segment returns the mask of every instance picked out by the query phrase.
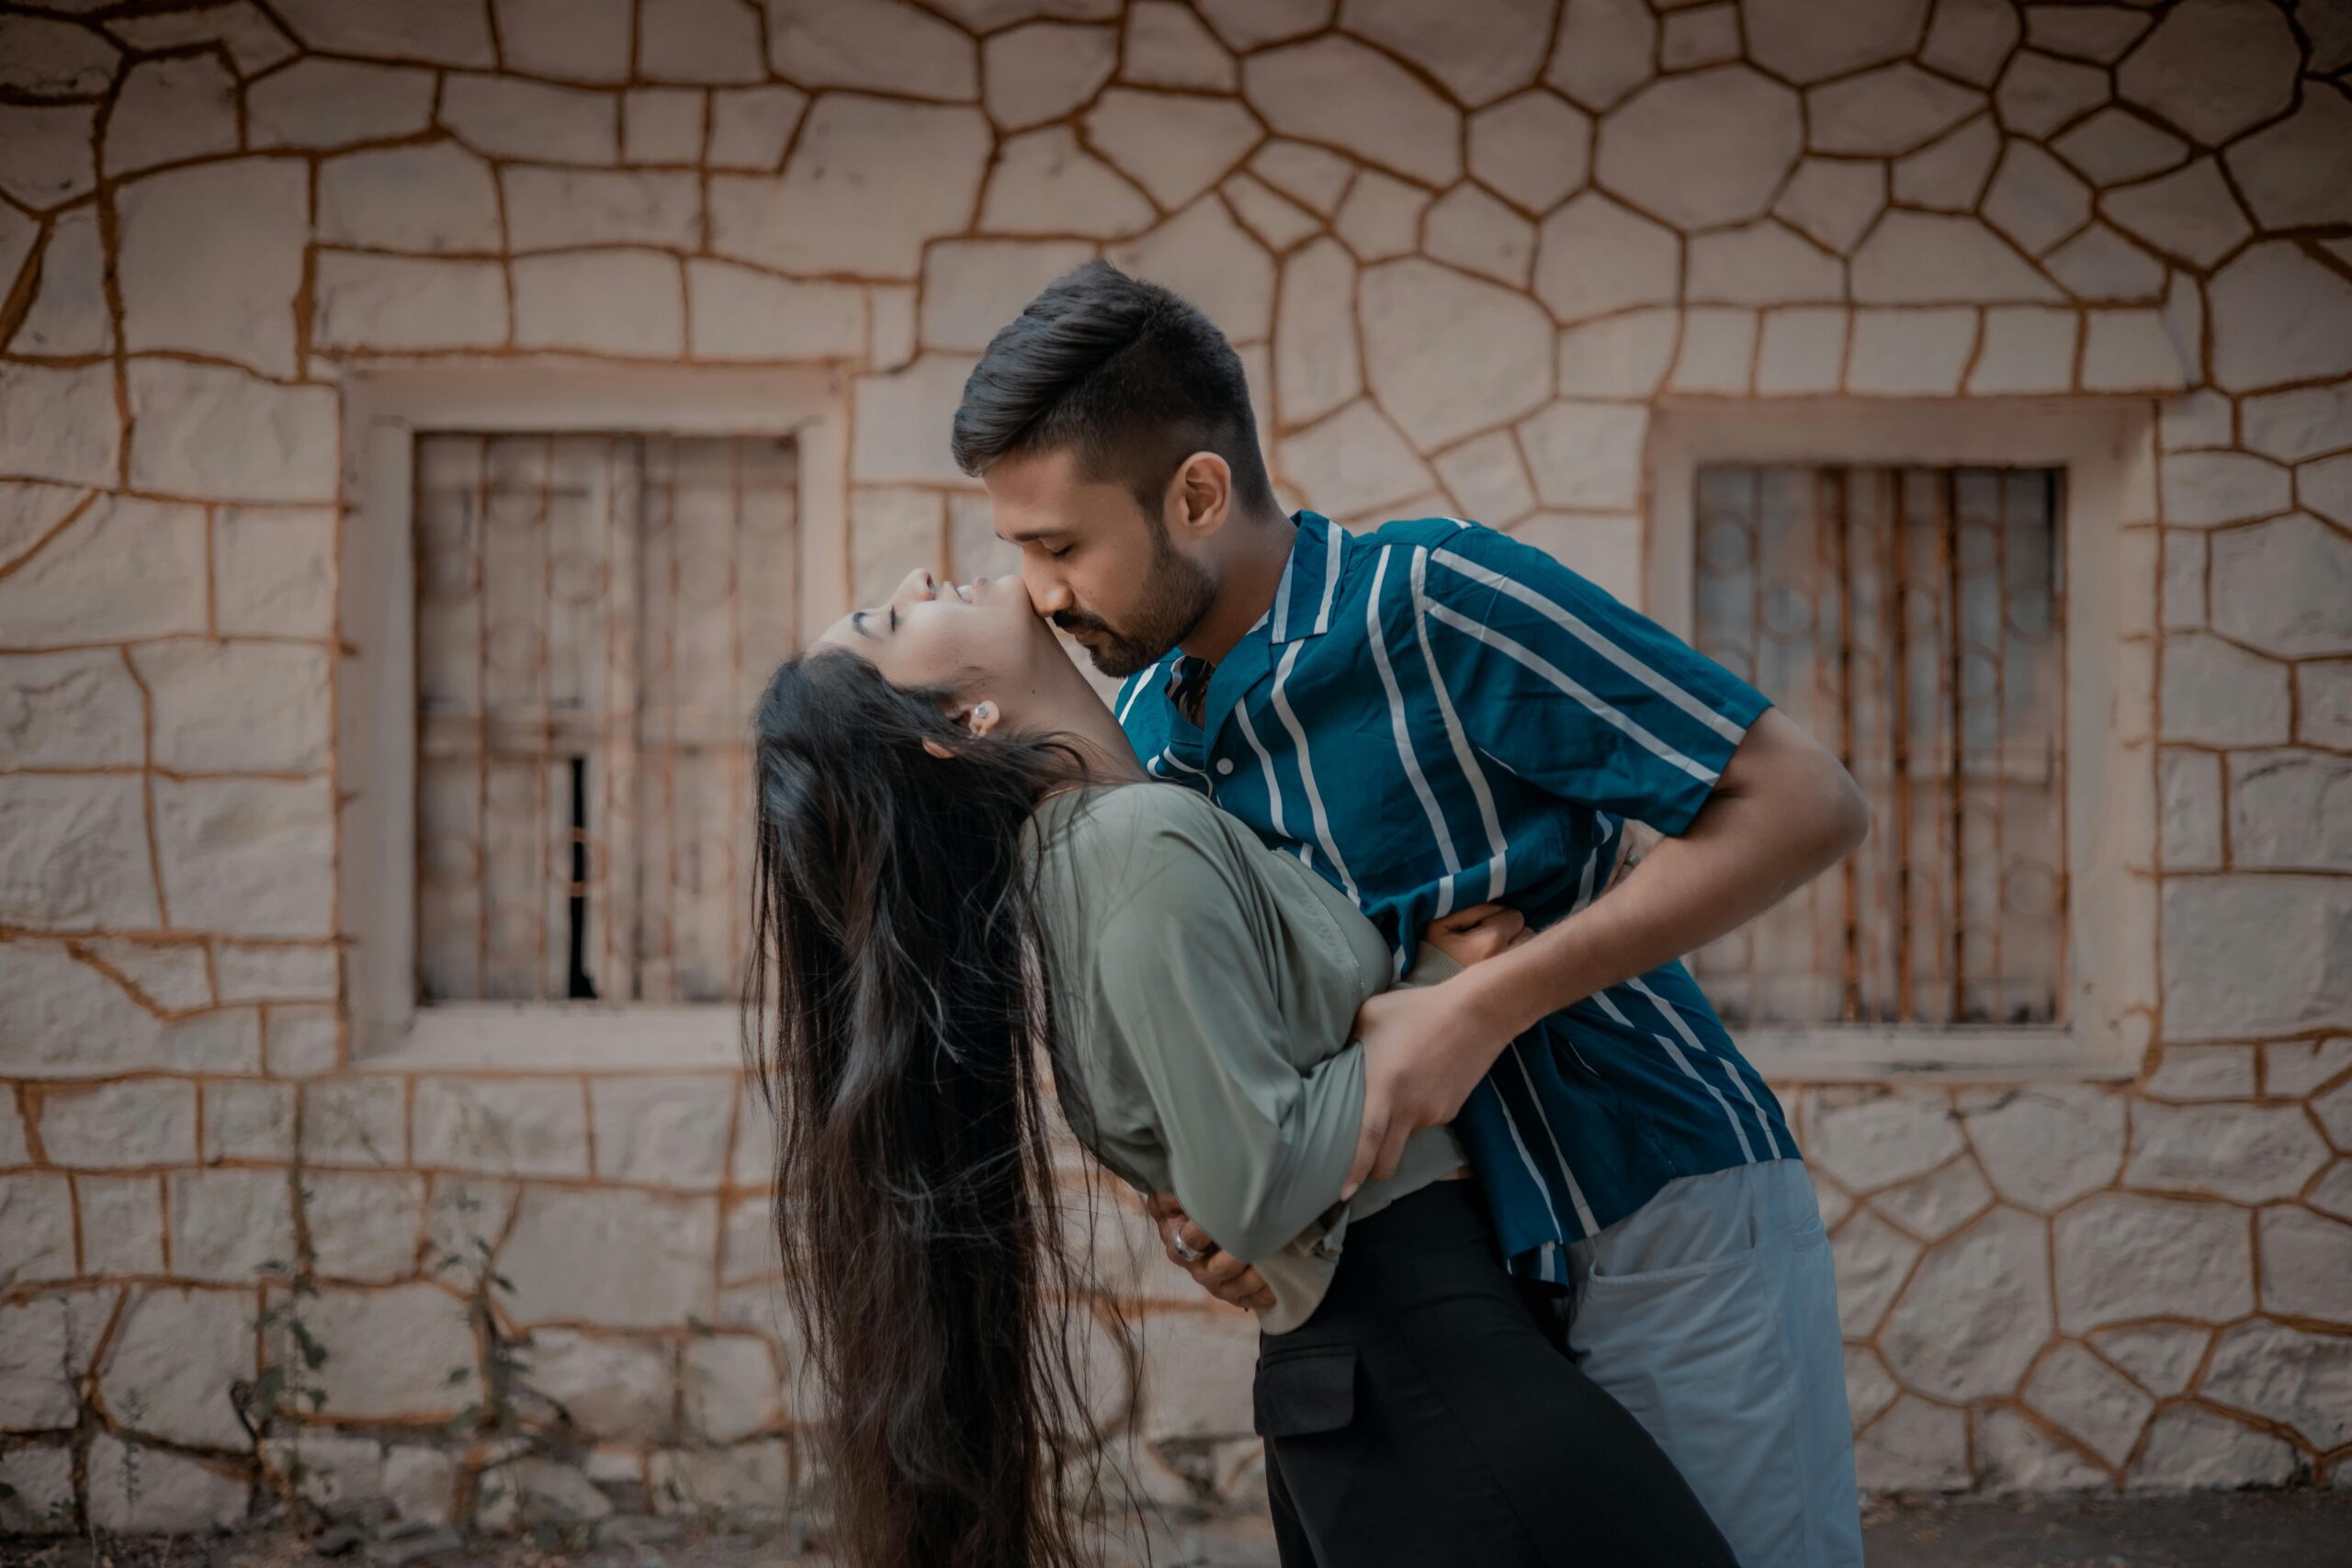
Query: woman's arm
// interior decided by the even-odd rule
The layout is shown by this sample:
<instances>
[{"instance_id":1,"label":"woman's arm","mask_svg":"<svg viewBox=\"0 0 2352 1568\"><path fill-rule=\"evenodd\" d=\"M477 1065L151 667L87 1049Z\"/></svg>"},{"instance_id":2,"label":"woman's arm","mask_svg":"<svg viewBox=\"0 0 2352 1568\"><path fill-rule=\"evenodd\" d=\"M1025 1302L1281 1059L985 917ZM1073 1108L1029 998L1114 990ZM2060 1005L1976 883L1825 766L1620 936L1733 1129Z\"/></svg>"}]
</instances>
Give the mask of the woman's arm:
<instances>
[{"instance_id":1,"label":"woman's arm","mask_svg":"<svg viewBox=\"0 0 2352 1568\"><path fill-rule=\"evenodd\" d=\"M1271 933L1250 913L1264 893L1232 860L1234 847L1221 837L1175 827L1149 829L1133 848L1139 873L1102 903L1086 959L1095 999L1089 1052L1115 1060L1122 1077L1141 1087L1168 1154L1174 1199L1227 1255L1244 1261L1272 1254L1305 1230L1336 1201L1361 1129L1363 1082L1362 1053L1351 1048L1301 1070L1283 1047L1289 1030L1280 1013Z\"/></svg>"},{"instance_id":2,"label":"woman's arm","mask_svg":"<svg viewBox=\"0 0 2352 1568\"><path fill-rule=\"evenodd\" d=\"M1258 1271L1240 1258L1224 1251L1172 1195L1156 1194L1147 1203L1170 1262L1186 1271L1205 1292L1230 1304L1252 1309L1272 1306L1273 1295ZM1422 932L1423 953L1408 980L1433 982L1522 944L1533 935L1518 911L1498 904L1481 904L1430 923ZM1341 1195L1349 1196L1361 1177L1354 1171ZM1351 1045L1350 1052L1361 1054L1361 1047ZM1431 949L1442 959L1429 957Z\"/></svg>"}]
</instances>

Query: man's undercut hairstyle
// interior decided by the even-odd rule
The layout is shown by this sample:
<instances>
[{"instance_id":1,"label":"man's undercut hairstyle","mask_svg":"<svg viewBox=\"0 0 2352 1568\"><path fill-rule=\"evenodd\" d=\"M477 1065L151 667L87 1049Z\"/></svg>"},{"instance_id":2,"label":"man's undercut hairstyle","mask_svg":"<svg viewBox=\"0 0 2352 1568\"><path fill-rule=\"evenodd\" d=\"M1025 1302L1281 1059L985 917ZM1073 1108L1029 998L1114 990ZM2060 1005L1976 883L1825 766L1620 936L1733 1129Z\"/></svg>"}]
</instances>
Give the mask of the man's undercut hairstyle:
<instances>
[{"instance_id":1,"label":"man's undercut hairstyle","mask_svg":"<svg viewBox=\"0 0 2352 1568\"><path fill-rule=\"evenodd\" d=\"M1274 506L1240 360L1225 335L1202 311L1166 288L1128 276L1104 261L1082 264L1052 283L993 339L968 378L953 425L952 450L962 472L979 477L1004 457L1070 448L1088 479L1123 483L1150 517L1158 518L1168 483L1183 459L1204 449L1223 457L1231 470L1235 503L1244 508Z\"/></svg>"}]
</instances>

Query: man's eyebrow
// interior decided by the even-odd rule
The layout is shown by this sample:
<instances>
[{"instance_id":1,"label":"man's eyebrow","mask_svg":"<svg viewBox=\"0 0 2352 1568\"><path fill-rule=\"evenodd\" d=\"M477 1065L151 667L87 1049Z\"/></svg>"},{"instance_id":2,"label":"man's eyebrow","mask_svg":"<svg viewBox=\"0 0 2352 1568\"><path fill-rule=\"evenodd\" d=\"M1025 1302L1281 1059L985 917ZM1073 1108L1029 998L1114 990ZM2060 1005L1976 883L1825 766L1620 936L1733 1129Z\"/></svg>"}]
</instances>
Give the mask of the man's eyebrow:
<instances>
[{"instance_id":1,"label":"man's eyebrow","mask_svg":"<svg viewBox=\"0 0 2352 1568\"><path fill-rule=\"evenodd\" d=\"M998 536L1003 542L1017 545L1057 536L1063 531L1053 525L1045 525L1023 530L1000 531Z\"/></svg>"}]
</instances>

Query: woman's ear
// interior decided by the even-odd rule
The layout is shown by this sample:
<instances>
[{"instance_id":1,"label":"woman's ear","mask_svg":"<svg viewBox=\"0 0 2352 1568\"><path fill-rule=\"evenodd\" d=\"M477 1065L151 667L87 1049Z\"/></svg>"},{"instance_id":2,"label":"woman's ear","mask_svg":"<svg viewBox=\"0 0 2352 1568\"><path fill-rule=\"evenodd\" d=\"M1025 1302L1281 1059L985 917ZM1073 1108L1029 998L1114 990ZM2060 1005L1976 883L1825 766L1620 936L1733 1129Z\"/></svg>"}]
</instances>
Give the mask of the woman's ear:
<instances>
[{"instance_id":1,"label":"woman's ear","mask_svg":"<svg viewBox=\"0 0 2352 1568\"><path fill-rule=\"evenodd\" d=\"M975 737L984 736L995 728L1001 717L1001 711L994 703L983 700L964 711L948 715L950 721L962 726ZM926 738L921 743L927 753L937 760L951 760L956 753L940 741Z\"/></svg>"}]
</instances>

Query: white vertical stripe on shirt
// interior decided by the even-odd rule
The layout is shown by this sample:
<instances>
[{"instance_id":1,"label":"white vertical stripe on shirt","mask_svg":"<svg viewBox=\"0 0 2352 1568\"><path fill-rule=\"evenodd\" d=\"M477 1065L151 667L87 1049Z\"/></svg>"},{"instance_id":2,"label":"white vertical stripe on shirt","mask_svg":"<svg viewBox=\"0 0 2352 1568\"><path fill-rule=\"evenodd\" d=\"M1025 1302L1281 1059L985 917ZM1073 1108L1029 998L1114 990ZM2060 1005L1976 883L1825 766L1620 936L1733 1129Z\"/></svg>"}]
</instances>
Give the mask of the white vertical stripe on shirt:
<instances>
[{"instance_id":1,"label":"white vertical stripe on shirt","mask_svg":"<svg viewBox=\"0 0 2352 1568\"><path fill-rule=\"evenodd\" d=\"M1430 789L1416 754L1404 702L1385 645L1380 610L1385 570L1393 551L1384 548L1379 554L1366 609L1366 632L1388 705L1391 728L1398 756L1413 790L1428 819L1449 876L1440 884L1440 897L1433 918L1442 918L1452 912L1453 883L1462 867L1441 808Z\"/></svg>"},{"instance_id":2,"label":"white vertical stripe on shirt","mask_svg":"<svg viewBox=\"0 0 2352 1568\"><path fill-rule=\"evenodd\" d=\"M1197 776L1205 776L1204 770L1188 764L1184 761L1173 756L1172 744L1163 750L1159 760L1164 761L1184 773Z\"/></svg>"},{"instance_id":3,"label":"white vertical stripe on shirt","mask_svg":"<svg viewBox=\"0 0 2352 1568\"><path fill-rule=\"evenodd\" d=\"M1515 640L1440 603L1431 603L1429 612L1432 618L1510 657L1539 675L1662 760L1710 786L1717 782L1718 773L1693 760Z\"/></svg>"},{"instance_id":4,"label":"white vertical stripe on shirt","mask_svg":"<svg viewBox=\"0 0 2352 1568\"><path fill-rule=\"evenodd\" d=\"M1441 880L1439 886L1447 908L1454 908L1462 882L1474 875L1484 874L1487 881L1489 900L1500 897L1504 857L1498 854L1480 863L1470 865Z\"/></svg>"},{"instance_id":5,"label":"white vertical stripe on shirt","mask_svg":"<svg viewBox=\"0 0 2352 1568\"><path fill-rule=\"evenodd\" d=\"M1770 1122L1746 1079L1738 1071L1737 1064L1728 1057L1717 1057L1725 1074L1740 1090L1764 1133L1771 1159L1783 1157Z\"/></svg>"},{"instance_id":6,"label":"white vertical stripe on shirt","mask_svg":"<svg viewBox=\"0 0 2352 1568\"><path fill-rule=\"evenodd\" d=\"M1429 678L1430 689L1457 762L1476 804L1490 850L1487 899L1500 897L1507 871L1507 842L1501 830L1493 796L1464 730L1436 662L1427 632L1426 566L1429 551L1417 547L1412 555L1411 581L1416 634Z\"/></svg>"},{"instance_id":7,"label":"white vertical stripe on shirt","mask_svg":"<svg viewBox=\"0 0 2352 1568\"><path fill-rule=\"evenodd\" d=\"M1285 694L1285 684L1306 644L1302 641L1291 644L1278 668L1271 693L1271 701L1294 744L1317 841L1326 853L1350 898L1361 905L1361 895L1336 845L1314 773L1308 740Z\"/></svg>"},{"instance_id":8,"label":"white vertical stripe on shirt","mask_svg":"<svg viewBox=\"0 0 2352 1568\"><path fill-rule=\"evenodd\" d=\"M1700 1073L1672 1039L1653 1031L1639 1031L1656 1041L1686 1075L1695 1081L1713 1098L1731 1126L1747 1163L1756 1163L1752 1145L1732 1106L1712 1082ZM1627 1016L1614 1004L1605 989L1593 994L1592 998L1613 1021L1630 1030L1635 1029Z\"/></svg>"},{"instance_id":9,"label":"white vertical stripe on shirt","mask_svg":"<svg viewBox=\"0 0 2352 1568\"><path fill-rule=\"evenodd\" d=\"M1653 990L1638 976L1625 982L1630 988L1649 999L1669 1024L1693 1050L1704 1053L1707 1049L1673 1005ZM1758 1123L1762 1127L1773 1158L1781 1157L1776 1137L1751 1090L1738 1074L1733 1062L1726 1057L1721 1058L1726 1072L1749 1103Z\"/></svg>"},{"instance_id":10,"label":"white vertical stripe on shirt","mask_svg":"<svg viewBox=\"0 0 2352 1568\"><path fill-rule=\"evenodd\" d=\"M1600 1229L1560 1146L1525 1064L1521 1043L1514 1041L1506 1050L1518 1067L1538 1115L1575 1209L1587 1235L1597 1234Z\"/></svg>"},{"instance_id":11,"label":"white vertical stripe on shirt","mask_svg":"<svg viewBox=\"0 0 2352 1568\"><path fill-rule=\"evenodd\" d=\"M1315 627L1316 633L1321 635L1329 630L1334 598L1339 577L1341 554L1340 529L1338 524L1327 521L1325 525L1327 536L1327 556L1322 597Z\"/></svg>"},{"instance_id":12,"label":"white vertical stripe on shirt","mask_svg":"<svg viewBox=\"0 0 2352 1568\"><path fill-rule=\"evenodd\" d=\"M1245 700L1235 705L1232 710L1246 741L1259 761L1265 779L1268 792L1270 824L1276 834L1289 837L1282 807L1282 793L1270 753L1256 734L1249 716L1247 704Z\"/></svg>"},{"instance_id":13,"label":"white vertical stripe on shirt","mask_svg":"<svg viewBox=\"0 0 2352 1568\"><path fill-rule=\"evenodd\" d=\"M1679 708L1725 739L1736 741L1743 733L1737 725L1648 666L1588 623L1529 586L1447 549L1443 564L1452 570L1536 611Z\"/></svg>"},{"instance_id":14,"label":"white vertical stripe on shirt","mask_svg":"<svg viewBox=\"0 0 2352 1568\"><path fill-rule=\"evenodd\" d=\"M1503 1098L1490 1072L1479 1084L1494 1093L1513 1143L1521 1159L1531 1181L1543 1200L1555 1234L1562 1229L1557 1213L1507 1101Z\"/></svg>"},{"instance_id":15,"label":"white vertical stripe on shirt","mask_svg":"<svg viewBox=\"0 0 2352 1568\"><path fill-rule=\"evenodd\" d=\"M1134 705L1147 689L1166 660L1162 660L1147 668L1136 679L1118 714L1118 722L1124 727Z\"/></svg>"},{"instance_id":16,"label":"white vertical stripe on shirt","mask_svg":"<svg viewBox=\"0 0 2352 1568\"><path fill-rule=\"evenodd\" d=\"M1285 567L1279 582L1272 612L1272 640L1277 644L1286 641L1290 597L1296 564L1296 557L1295 552L1286 559Z\"/></svg>"}]
</instances>

